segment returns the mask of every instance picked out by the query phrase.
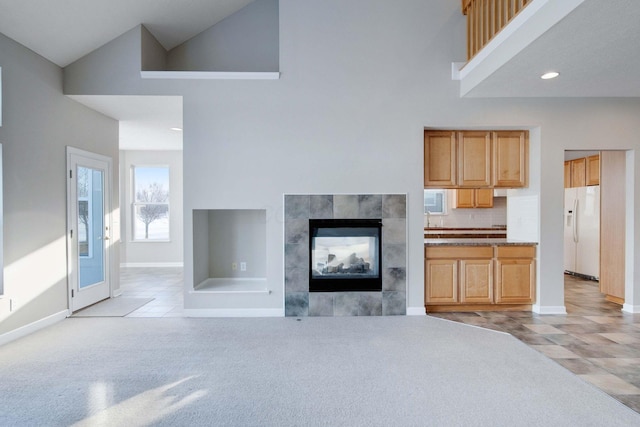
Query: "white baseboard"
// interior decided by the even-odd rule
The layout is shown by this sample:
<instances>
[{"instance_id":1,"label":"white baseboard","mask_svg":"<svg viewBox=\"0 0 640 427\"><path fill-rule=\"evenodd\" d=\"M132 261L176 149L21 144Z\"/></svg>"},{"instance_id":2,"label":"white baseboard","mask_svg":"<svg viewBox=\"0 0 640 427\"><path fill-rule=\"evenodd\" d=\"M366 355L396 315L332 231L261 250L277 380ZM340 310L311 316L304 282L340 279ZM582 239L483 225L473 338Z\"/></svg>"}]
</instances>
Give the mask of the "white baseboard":
<instances>
[{"instance_id":1,"label":"white baseboard","mask_svg":"<svg viewBox=\"0 0 640 427\"><path fill-rule=\"evenodd\" d=\"M276 309L183 309L183 317L284 317L284 309L280 308Z\"/></svg>"},{"instance_id":2,"label":"white baseboard","mask_svg":"<svg viewBox=\"0 0 640 427\"><path fill-rule=\"evenodd\" d=\"M424 307L407 307L406 312L407 316L422 316L426 315L426 311Z\"/></svg>"},{"instance_id":3,"label":"white baseboard","mask_svg":"<svg viewBox=\"0 0 640 427\"><path fill-rule=\"evenodd\" d=\"M141 267L143 268L147 267L148 268L177 267L183 267L185 263L181 262L152 262L148 263L121 263L119 268L137 268Z\"/></svg>"},{"instance_id":4,"label":"white baseboard","mask_svg":"<svg viewBox=\"0 0 640 427\"><path fill-rule=\"evenodd\" d=\"M534 313L541 314L567 315L565 314L567 314L565 306L542 306L535 304L532 306L532 310Z\"/></svg>"},{"instance_id":5,"label":"white baseboard","mask_svg":"<svg viewBox=\"0 0 640 427\"><path fill-rule=\"evenodd\" d=\"M635 306L630 304L624 303L622 309L623 312L630 313L640 313L640 307L639 305L635 305Z\"/></svg>"},{"instance_id":6,"label":"white baseboard","mask_svg":"<svg viewBox=\"0 0 640 427\"><path fill-rule=\"evenodd\" d=\"M64 310L59 312L11 331L0 335L0 346L23 337L52 325L68 317L70 311Z\"/></svg>"}]
</instances>

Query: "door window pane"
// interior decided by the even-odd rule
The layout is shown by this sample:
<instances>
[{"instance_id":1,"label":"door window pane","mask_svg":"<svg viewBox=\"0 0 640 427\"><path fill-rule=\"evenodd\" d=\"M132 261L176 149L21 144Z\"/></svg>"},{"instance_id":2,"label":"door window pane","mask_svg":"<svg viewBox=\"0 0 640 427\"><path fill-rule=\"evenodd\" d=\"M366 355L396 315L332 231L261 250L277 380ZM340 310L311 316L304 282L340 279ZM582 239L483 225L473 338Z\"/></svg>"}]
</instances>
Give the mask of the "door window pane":
<instances>
[{"instance_id":1,"label":"door window pane","mask_svg":"<svg viewBox=\"0 0 640 427\"><path fill-rule=\"evenodd\" d=\"M77 220L78 226L79 282L79 288L85 287L105 281L104 258L104 215L104 194L103 171L84 167L78 167L77 172L78 216Z\"/></svg>"}]
</instances>

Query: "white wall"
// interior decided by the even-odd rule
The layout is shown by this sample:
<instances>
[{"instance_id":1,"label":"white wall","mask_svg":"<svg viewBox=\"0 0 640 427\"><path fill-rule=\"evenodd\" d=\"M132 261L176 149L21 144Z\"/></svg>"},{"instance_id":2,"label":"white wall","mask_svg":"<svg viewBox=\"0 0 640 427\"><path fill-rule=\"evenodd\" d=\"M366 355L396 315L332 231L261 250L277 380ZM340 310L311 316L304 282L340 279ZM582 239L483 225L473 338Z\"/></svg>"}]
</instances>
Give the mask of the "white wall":
<instances>
[{"instance_id":1,"label":"white wall","mask_svg":"<svg viewBox=\"0 0 640 427\"><path fill-rule=\"evenodd\" d=\"M185 71L229 71L233 72L264 71L278 71L279 48L278 41L278 0L258 0L251 3L243 9L168 52L167 59L167 69Z\"/></svg>"},{"instance_id":2,"label":"white wall","mask_svg":"<svg viewBox=\"0 0 640 427\"><path fill-rule=\"evenodd\" d=\"M280 0L280 81L144 81L139 78L140 31L134 30L67 68L66 89L76 94L176 94L184 96L185 236L185 308L283 308L283 194L408 193L408 307L418 310L423 306L423 128L483 128L530 129L531 160L529 189L521 190L514 196L538 196L538 309L552 311L563 306L562 223L564 150L633 149L640 148L640 101L636 99L459 99L459 83L450 79L451 62L465 60L465 21L459 2L411 0L392 2L385 0ZM193 209L267 209L267 278L272 295L189 295L193 282ZM630 228L627 275L640 285L640 251L630 250L640 243L640 227ZM640 210L634 210L632 200L640 196L640 185L629 185L628 212L631 225L640 219ZM638 156L629 156L627 172L632 182L638 181ZM631 290L631 304L640 308L640 292Z\"/></svg>"},{"instance_id":3,"label":"white wall","mask_svg":"<svg viewBox=\"0 0 640 427\"><path fill-rule=\"evenodd\" d=\"M0 34L0 62L3 74L3 125L0 129L0 140L3 150L4 204L4 296L0 297L0 335L67 310L66 205L66 145L72 146L111 157L116 165L118 161L118 122L99 114L62 95L62 69ZM117 175L114 173L114 214L118 215L118 202ZM111 272L117 289L118 269ZM10 299L15 310L9 312Z\"/></svg>"},{"instance_id":4,"label":"white wall","mask_svg":"<svg viewBox=\"0 0 640 427\"><path fill-rule=\"evenodd\" d=\"M121 210L122 238L120 259L122 266L177 266L183 264L183 160L182 151L177 150L169 151L148 151L129 150L120 152L120 184L122 191ZM132 170L133 166L169 166L170 208L169 224L170 234L170 242L148 242L132 241L132 230Z\"/></svg>"}]
</instances>

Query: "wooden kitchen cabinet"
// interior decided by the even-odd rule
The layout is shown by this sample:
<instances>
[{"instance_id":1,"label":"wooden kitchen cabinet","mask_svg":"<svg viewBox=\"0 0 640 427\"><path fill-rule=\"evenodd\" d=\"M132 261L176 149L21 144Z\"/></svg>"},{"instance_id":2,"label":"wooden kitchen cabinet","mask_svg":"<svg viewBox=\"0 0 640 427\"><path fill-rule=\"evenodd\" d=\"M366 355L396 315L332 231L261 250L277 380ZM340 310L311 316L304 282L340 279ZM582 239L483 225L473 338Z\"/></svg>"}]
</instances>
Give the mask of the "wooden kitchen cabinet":
<instances>
[{"instance_id":1,"label":"wooden kitchen cabinet","mask_svg":"<svg viewBox=\"0 0 640 427\"><path fill-rule=\"evenodd\" d=\"M600 155L594 155L586 158L586 185L589 186L595 185L599 185L600 181Z\"/></svg>"},{"instance_id":2,"label":"wooden kitchen cabinet","mask_svg":"<svg viewBox=\"0 0 640 427\"><path fill-rule=\"evenodd\" d=\"M424 138L424 186L434 188L448 188L455 187L457 183L456 170L457 161L456 148L456 136L454 131L425 131Z\"/></svg>"},{"instance_id":3,"label":"wooden kitchen cabinet","mask_svg":"<svg viewBox=\"0 0 640 427\"><path fill-rule=\"evenodd\" d=\"M493 208L493 189L490 188L486 189L455 189L455 195L454 206L457 208Z\"/></svg>"},{"instance_id":4,"label":"wooden kitchen cabinet","mask_svg":"<svg viewBox=\"0 0 640 427\"><path fill-rule=\"evenodd\" d=\"M565 188L589 186L600 184L600 154L587 157L564 161L564 176Z\"/></svg>"},{"instance_id":5,"label":"wooden kitchen cabinet","mask_svg":"<svg viewBox=\"0 0 640 427\"><path fill-rule=\"evenodd\" d=\"M425 307L428 312L446 311L527 310L535 300L535 245L487 245L459 246L458 245L425 245Z\"/></svg>"},{"instance_id":6,"label":"wooden kitchen cabinet","mask_svg":"<svg viewBox=\"0 0 640 427\"><path fill-rule=\"evenodd\" d=\"M441 247L425 247L425 304L443 304L448 305L462 303L486 303L488 298L492 298L493 279L492 262L493 250L491 246L445 246Z\"/></svg>"},{"instance_id":7,"label":"wooden kitchen cabinet","mask_svg":"<svg viewBox=\"0 0 640 427\"><path fill-rule=\"evenodd\" d=\"M459 260L460 276L460 303L482 303L489 304L493 302L493 263L491 259L482 259L468 260Z\"/></svg>"},{"instance_id":8,"label":"wooden kitchen cabinet","mask_svg":"<svg viewBox=\"0 0 640 427\"><path fill-rule=\"evenodd\" d=\"M532 304L535 300L535 246L497 246L496 251L495 297L496 304Z\"/></svg>"},{"instance_id":9,"label":"wooden kitchen cabinet","mask_svg":"<svg viewBox=\"0 0 640 427\"><path fill-rule=\"evenodd\" d=\"M426 260L425 265L425 274L427 283L429 283L425 290L425 298L428 303L456 303L459 301L458 296L458 261L450 259L436 259L434 260Z\"/></svg>"},{"instance_id":10,"label":"wooden kitchen cabinet","mask_svg":"<svg viewBox=\"0 0 640 427\"><path fill-rule=\"evenodd\" d=\"M528 131L460 131L424 130L424 188L519 188L528 186Z\"/></svg>"},{"instance_id":11,"label":"wooden kitchen cabinet","mask_svg":"<svg viewBox=\"0 0 640 427\"><path fill-rule=\"evenodd\" d=\"M464 131L457 134L458 161L458 187L486 187L491 186L491 132Z\"/></svg>"},{"instance_id":12,"label":"wooden kitchen cabinet","mask_svg":"<svg viewBox=\"0 0 640 427\"><path fill-rule=\"evenodd\" d=\"M577 159L571 160L571 187L581 187L586 186L586 159L584 158Z\"/></svg>"},{"instance_id":13,"label":"wooden kitchen cabinet","mask_svg":"<svg viewBox=\"0 0 640 427\"><path fill-rule=\"evenodd\" d=\"M528 186L528 133L525 131L498 131L492 133L493 171L492 183L494 187L503 188L520 188Z\"/></svg>"}]
</instances>

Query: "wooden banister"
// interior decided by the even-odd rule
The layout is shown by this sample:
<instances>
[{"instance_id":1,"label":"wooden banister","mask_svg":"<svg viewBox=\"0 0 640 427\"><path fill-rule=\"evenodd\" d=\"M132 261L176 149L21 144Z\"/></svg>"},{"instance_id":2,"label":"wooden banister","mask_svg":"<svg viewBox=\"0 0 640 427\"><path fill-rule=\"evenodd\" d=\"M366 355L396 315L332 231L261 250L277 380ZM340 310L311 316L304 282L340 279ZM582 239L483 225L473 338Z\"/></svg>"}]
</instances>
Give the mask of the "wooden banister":
<instances>
[{"instance_id":1,"label":"wooden banister","mask_svg":"<svg viewBox=\"0 0 640 427\"><path fill-rule=\"evenodd\" d=\"M462 0L462 13L467 16L467 60L471 59L498 33L525 7L532 0Z\"/></svg>"}]
</instances>

